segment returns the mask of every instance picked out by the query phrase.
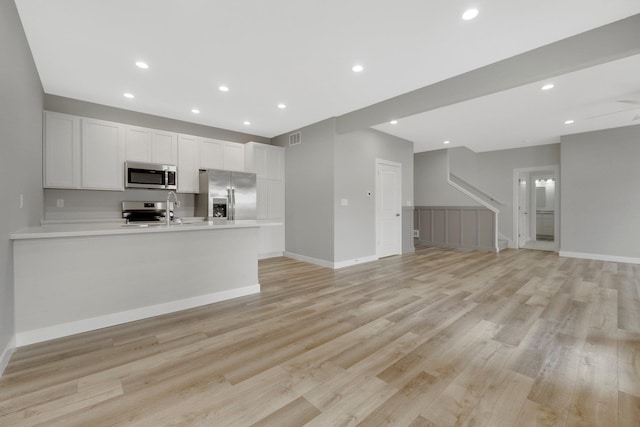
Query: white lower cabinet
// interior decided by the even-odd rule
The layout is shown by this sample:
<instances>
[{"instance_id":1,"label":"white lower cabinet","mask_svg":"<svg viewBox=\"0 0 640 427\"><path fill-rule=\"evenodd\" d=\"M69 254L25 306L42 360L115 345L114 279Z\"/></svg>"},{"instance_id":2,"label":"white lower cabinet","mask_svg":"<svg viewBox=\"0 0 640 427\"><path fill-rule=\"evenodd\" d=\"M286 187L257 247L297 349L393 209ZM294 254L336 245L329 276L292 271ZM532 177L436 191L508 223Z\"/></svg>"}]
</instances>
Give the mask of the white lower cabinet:
<instances>
[{"instance_id":1,"label":"white lower cabinet","mask_svg":"<svg viewBox=\"0 0 640 427\"><path fill-rule=\"evenodd\" d=\"M259 233L259 242L258 255L259 259L271 258L272 257L282 256L285 249L285 239L284 224L264 224L260 226Z\"/></svg>"}]
</instances>

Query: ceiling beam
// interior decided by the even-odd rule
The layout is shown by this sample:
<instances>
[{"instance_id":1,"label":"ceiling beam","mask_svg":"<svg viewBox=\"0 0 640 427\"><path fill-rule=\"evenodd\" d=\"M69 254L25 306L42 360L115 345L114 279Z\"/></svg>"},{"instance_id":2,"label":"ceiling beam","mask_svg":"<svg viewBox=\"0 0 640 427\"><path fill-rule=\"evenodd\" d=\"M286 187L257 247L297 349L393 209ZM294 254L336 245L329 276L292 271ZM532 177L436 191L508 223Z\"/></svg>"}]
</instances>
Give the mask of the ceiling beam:
<instances>
[{"instance_id":1,"label":"ceiling beam","mask_svg":"<svg viewBox=\"0 0 640 427\"><path fill-rule=\"evenodd\" d=\"M640 54L640 13L632 16L497 62L436 83L345 114L337 118L336 129L338 133L346 133L384 123L394 119L399 119L476 98L587 68L638 54Z\"/></svg>"}]
</instances>

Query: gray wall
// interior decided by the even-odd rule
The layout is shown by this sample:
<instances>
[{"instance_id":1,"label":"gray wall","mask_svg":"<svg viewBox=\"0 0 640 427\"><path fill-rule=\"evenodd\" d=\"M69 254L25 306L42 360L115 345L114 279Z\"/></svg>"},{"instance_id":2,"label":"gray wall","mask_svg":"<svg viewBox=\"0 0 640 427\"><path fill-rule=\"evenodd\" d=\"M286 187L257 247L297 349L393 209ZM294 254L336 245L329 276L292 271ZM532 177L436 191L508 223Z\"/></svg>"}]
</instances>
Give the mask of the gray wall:
<instances>
[{"instance_id":1,"label":"gray wall","mask_svg":"<svg viewBox=\"0 0 640 427\"><path fill-rule=\"evenodd\" d=\"M560 165L560 144L545 145L487 152L475 153L467 149L453 148L453 155L449 157L452 171L479 189L504 203L500 208L498 232L513 242L513 188L514 182L513 169L555 165ZM437 150L428 152L416 153L414 157L415 167L415 206L478 206L476 202L451 187L447 183L447 150Z\"/></svg>"},{"instance_id":2,"label":"gray wall","mask_svg":"<svg viewBox=\"0 0 640 427\"><path fill-rule=\"evenodd\" d=\"M334 213L333 209L334 197L334 157L335 119L329 119L300 129L302 144L289 147L287 134L274 138L274 143L285 148L285 251L329 262L334 260Z\"/></svg>"},{"instance_id":3,"label":"gray wall","mask_svg":"<svg viewBox=\"0 0 640 427\"><path fill-rule=\"evenodd\" d=\"M449 171L468 182L471 183L477 182L478 178L477 163L477 153L466 147L456 147L445 150L448 152L449 160Z\"/></svg>"},{"instance_id":4,"label":"gray wall","mask_svg":"<svg viewBox=\"0 0 640 427\"><path fill-rule=\"evenodd\" d=\"M561 251L603 255L640 258L640 125L567 136L561 138L561 228L562 232Z\"/></svg>"},{"instance_id":5,"label":"gray wall","mask_svg":"<svg viewBox=\"0 0 640 427\"><path fill-rule=\"evenodd\" d=\"M12 257L11 245L7 235L25 226L38 225L42 215L42 108L44 95L40 81L14 2L10 0L1 0L0 5L0 53L2 60L0 71L0 194L2 201L0 205L0 355L4 351L14 335L14 301ZM20 194L24 199L23 209L19 207Z\"/></svg>"},{"instance_id":6,"label":"gray wall","mask_svg":"<svg viewBox=\"0 0 640 427\"><path fill-rule=\"evenodd\" d=\"M506 204L501 208L498 220L498 231L513 243L513 196L514 180L513 173L514 169L554 165L560 165L560 144L545 145L478 153L478 165L477 169L478 177L477 187ZM564 185L561 180L560 186Z\"/></svg>"},{"instance_id":7,"label":"gray wall","mask_svg":"<svg viewBox=\"0 0 640 427\"><path fill-rule=\"evenodd\" d=\"M376 176L376 158L402 163L402 206L413 206L413 142L371 129L336 135L334 160L335 174L333 204L335 211L335 224L334 237L335 253L334 258L336 262L351 260L367 256L375 256L376 252L375 231L375 198ZM411 209L403 209L403 223L409 226L403 228L403 253L413 251L412 225L413 214ZM341 206L341 199L348 199L348 206ZM366 196L368 191L372 193L371 197Z\"/></svg>"},{"instance_id":8,"label":"gray wall","mask_svg":"<svg viewBox=\"0 0 640 427\"><path fill-rule=\"evenodd\" d=\"M162 117L117 108L53 95L45 94L44 109L51 111L99 119L138 126L217 139L241 143L251 142L250 141L270 144L269 138L218 128Z\"/></svg>"},{"instance_id":9,"label":"gray wall","mask_svg":"<svg viewBox=\"0 0 640 427\"><path fill-rule=\"evenodd\" d=\"M447 183L447 177L447 149L438 150L418 153L414 154L414 190L415 206L480 206L477 202L457 190Z\"/></svg>"}]
</instances>

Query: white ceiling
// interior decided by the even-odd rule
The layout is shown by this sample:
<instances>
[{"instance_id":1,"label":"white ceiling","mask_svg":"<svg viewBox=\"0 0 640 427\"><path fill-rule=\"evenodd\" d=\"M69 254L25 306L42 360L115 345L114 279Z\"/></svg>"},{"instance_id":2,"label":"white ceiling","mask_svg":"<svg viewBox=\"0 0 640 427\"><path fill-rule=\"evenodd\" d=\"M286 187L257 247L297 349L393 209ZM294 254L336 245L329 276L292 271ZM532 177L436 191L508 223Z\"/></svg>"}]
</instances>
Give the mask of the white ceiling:
<instances>
[{"instance_id":1,"label":"white ceiling","mask_svg":"<svg viewBox=\"0 0 640 427\"><path fill-rule=\"evenodd\" d=\"M15 0L46 93L268 137L273 137L330 117L338 116L640 12L639 0L401 0L393 2L378 0L244 0L231 2L218 0ZM640 97L640 86L632 82L632 74L638 76L639 58L634 57L556 78L554 91L540 93L536 83L400 120L397 126L382 124L376 128L415 141L416 152L442 147L443 138L479 151L557 141L561 133L568 133L562 122L570 115L575 118L574 130L594 130L601 121L607 127L630 124L630 118L595 119L584 125L583 118L616 109L615 99ZM481 14L474 21L461 21L460 14L471 5L479 8ZM364 72L355 75L350 69L356 63L364 64ZM143 71L133 64L142 59L151 67ZM226 94L216 90L222 83L231 89ZM132 101L122 97L124 91L136 94ZM198 116L190 112L195 106L202 111ZM277 108L279 102L288 104L284 111Z\"/></svg>"},{"instance_id":2,"label":"white ceiling","mask_svg":"<svg viewBox=\"0 0 640 427\"><path fill-rule=\"evenodd\" d=\"M640 119L633 120L640 112L640 54L630 57L549 79L437 109L398 120L396 126L386 122L373 128L413 141L415 153L464 145L476 151L488 151L543 144L558 143L562 135L640 124ZM546 83L553 83L555 88L545 91L540 89ZM618 100L630 101L635 100L637 104L623 103ZM574 120L573 124L564 124L568 120ZM443 141L451 142L444 146Z\"/></svg>"}]
</instances>

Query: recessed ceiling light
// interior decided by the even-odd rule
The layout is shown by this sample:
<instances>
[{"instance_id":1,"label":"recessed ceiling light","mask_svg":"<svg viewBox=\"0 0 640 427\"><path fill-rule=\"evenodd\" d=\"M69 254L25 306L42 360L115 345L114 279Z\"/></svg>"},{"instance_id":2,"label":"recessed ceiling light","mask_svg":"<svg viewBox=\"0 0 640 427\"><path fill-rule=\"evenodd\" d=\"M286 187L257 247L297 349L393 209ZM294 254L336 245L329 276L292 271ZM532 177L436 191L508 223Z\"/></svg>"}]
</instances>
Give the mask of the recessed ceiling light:
<instances>
[{"instance_id":1,"label":"recessed ceiling light","mask_svg":"<svg viewBox=\"0 0 640 427\"><path fill-rule=\"evenodd\" d=\"M200 110L196 108L192 109L191 112L195 114L199 114L200 112Z\"/></svg>"},{"instance_id":2,"label":"recessed ceiling light","mask_svg":"<svg viewBox=\"0 0 640 427\"><path fill-rule=\"evenodd\" d=\"M479 13L478 9L472 8L467 10L463 13L462 18L464 20L471 20L477 17Z\"/></svg>"},{"instance_id":3,"label":"recessed ceiling light","mask_svg":"<svg viewBox=\"0 0 640 427\"><path fill-rule=\"evenodd\" d=\"M129 93L124 93L123 96L129 99L133 99L135 96L133 94Z\"/></svg>"},{"instance_id":4,"label":"recessed ceiling light","mask_svg":"<svg viewBox=\"0 0 640 427\"><path fill-rule=\"evenodd\" d=\"M249 121L244 121L243 124L247 126L251 125L251 122Z\"/></svg>"},{"instance_id":5,"label":"recessed ceiling light","mask_svg":"<svg viewBox=\"0 0 640 427\"><path fill-rule=\"evenodd\" d=\"M450 141L448 140L444 141L443 144L446 144L444 145L449 144L450 144Z\"/></svg>"},{"instance_id":6,"label":"recessed ceiling light","mask_svg":"<svg viewBox=\"0 0 640 427\"><path fill-rule=\"evenodd\" d=\"M554 88L554 84L550 83L546 84L541 87L541 90L549 90L553 88Z\"/></svg>"},{"instance_id":7,"label":"recessed ceiling light","mask_svg":"<svg viewBox=\"0 0 640 427\"><path fill-rule=\"evenodd\" d=\"M395 125L399 122L396 120L392 120L391 119L390 124Z\"/></svg>"},{"instance_id":8,"label":"recessed ceiling light","mask_svg":"<svg viewBox=\"0 0 640 427\"><path fill-rule=\"evenodd\" d=\"M286 109L286 105L282 103L281 103L276 106L280 109Z\"/></svg>"},{"instance_id":9,"label":"recessed ceiling light","mask_svg":"<svg viewBox=\"0 0 640 427\"><path fill-rule=\"evenodd\" d=\"M142 61L139 61L135 63L136 66L142 69L148 69L149 67L147 63Z\"/></svg>"},{"instance_id":10,"label":"recessed ceiling light","mask_svg":"<svg viewBox=\"0 0 640 427\"><path fill-rule=\"evenodd\" d=\"M229 90L229 88L227 86L221 85L218 89L223 92L228 92Z\"/></svg>"},{"instance_id":11,"label":"recessed ceiling light","mask_svg":"<svg viewBox=\"0 0 640 427\"><path fill-rule=\"evenodd\" d=\"M364 69L363 65L357 64L353 66L352 69L353 72L358 73L362 72Z\"/></svg>"},{"instance_id":12,"label":"recessed ceiling light","mask_svg":"<svg viewBox=\"0 0 640 427\"><path fill-rule=\"evenodd\" d=\"M575 121L570 119L571 120L567 120L563 123L567 125L575 123Z\"/></svg>"}]
</instances>

